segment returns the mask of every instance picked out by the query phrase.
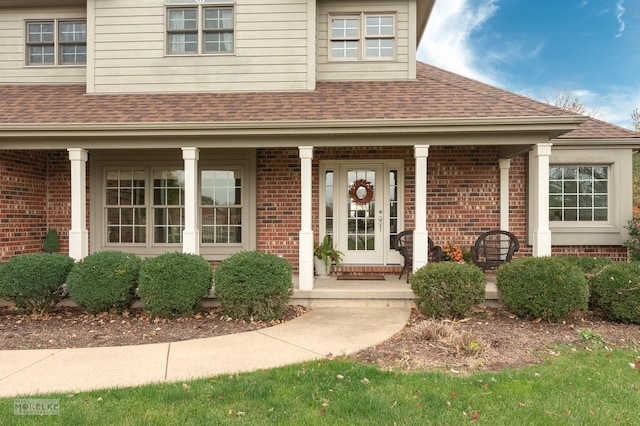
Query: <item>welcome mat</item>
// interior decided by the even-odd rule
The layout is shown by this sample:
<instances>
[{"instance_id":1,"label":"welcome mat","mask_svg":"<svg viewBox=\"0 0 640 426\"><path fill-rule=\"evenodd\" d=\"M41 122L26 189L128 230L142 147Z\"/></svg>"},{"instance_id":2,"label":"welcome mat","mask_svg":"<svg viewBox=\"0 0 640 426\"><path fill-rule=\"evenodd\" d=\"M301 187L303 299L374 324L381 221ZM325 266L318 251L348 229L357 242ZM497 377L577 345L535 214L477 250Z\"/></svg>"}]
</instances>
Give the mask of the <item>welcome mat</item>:
<instances>
[{"instance_id":1,"label":"welcome mat","mask_svg":"<svg viewBox=\"0 0 640 426\"><path fill-rule=\"evenodd\" d=\"M337 276L337 280L386 280L382 274L363 274L347 273L343 273Z\"/></svg>"}]
</instances>

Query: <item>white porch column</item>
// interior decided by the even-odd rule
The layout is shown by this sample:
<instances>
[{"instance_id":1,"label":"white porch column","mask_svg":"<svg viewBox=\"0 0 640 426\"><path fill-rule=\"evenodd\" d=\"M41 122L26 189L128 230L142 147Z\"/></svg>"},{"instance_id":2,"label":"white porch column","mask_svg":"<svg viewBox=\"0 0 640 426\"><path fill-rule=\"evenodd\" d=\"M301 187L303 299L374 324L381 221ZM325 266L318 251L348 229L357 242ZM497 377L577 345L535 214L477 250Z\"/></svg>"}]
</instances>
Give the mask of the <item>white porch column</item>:
<instances>
[{"instance_id":1,"label":"white porch column","mask_svg":"<svg viewBox=\"0 0 640 426\"><path fill-rule=\"evenodd\" d=\"M426 220L427 202L426 198L427 184L427 159L429 151L429 145L414 145L415 169L415 227L413 235L413 272L427 264L428 260L428 235L426 225Z\"/></svg>"},{"instance_id":2,"label":"white porch column","mask_svg":"<svg viewBox=\"0 0 640 426\"><path fill-rule=\"evenodd\" d=\"M185 220L185 227L183 233L183 252L191 254L199 254L200 239L198 221L198 204L197 200L198 188L198 168L199 152L198 148L192 147L182 147L184 166L185 190L184 208Z\"/></svg>"},{"instance_id":3,"label":"white porch column","mask_svg":"<svg viewBox=\"0 0 640 426\"><path fill-rule=\"evenodd\" d=\"M534 201L534 214L533 221L534 225L533 234L533 256L540 257L551 256L551 232L549 228L549 162L552 144L550 143L538 143L533 150L533 156L537 173L537 182L535 186Z\"/></svg>"},{"instance_id":4,"label":"white porch column","mask_svg":"<svg viewBox=\"0 0 640 426\"><path fill-rule=\"evenodd\" d=\"M499 159L500 173L500 229L503 230L509 231L509 216L510 190L509 185L510 159Z\"/></svg>"},{"instance_id":5,"label":"white porch column","mask_svg":"<svg viewBox=\"0 0 640 426\"><path fill-rule=\"evenodd\" d=\"M314 239L312 227L312 170L313 146L299 146L299 156L301 160L301 186L300 190L301 198L301 228L299 232L299 290L312 290L314 282L314 274L313 251Z\"/></svg>"},{"instance_id":6,"label":"white porch column","mask_svg":"<svg viewBox=\"0 0 640 426\"><path fill-rule=\"evenodd\" d=\"M88 151L81 148L69 148L68 151L71 164L71 228L69 231L69 256L78 261L82 259L88 255L88 231L86 225L86 164L88 157Z\"/></svg>"}]
</instances>

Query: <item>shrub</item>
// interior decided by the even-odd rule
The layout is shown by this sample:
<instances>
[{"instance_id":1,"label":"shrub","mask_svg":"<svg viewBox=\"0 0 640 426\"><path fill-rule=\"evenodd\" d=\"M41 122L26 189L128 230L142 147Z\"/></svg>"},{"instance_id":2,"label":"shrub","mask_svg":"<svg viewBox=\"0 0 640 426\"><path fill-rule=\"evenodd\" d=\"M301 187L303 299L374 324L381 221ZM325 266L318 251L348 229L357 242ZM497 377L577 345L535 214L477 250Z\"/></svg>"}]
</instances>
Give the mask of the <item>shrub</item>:
<instances>
[{"instance_id":1,"label":"shrub","mask_svg":"<svg viewBox=\"0 0 640 426\"><path fill-rule=\"evenodd\" d=\"M16 306L33 314L42 314L62 300L65 295L63 285L74 263L73 259L65 255L54 253L37 253L12 257L0 270L0 297L14 302Z\"/></svg>"},{"instance_id":2,"label":"shrub","mask_svg":"<svg viewBox=\"0 0 640 426\"><path fill-rule=\"evenodd\" d=\"M282 317L289 300L290 292L292 288L292 265L287 261L274 255L253 251L247 251L238 253L223 261L216 269L214 274L215 294L219 300L225 313L231 317L248 320L252 319L256 320L267 321Z\"/></svg>"},{"instance_id":3,"label":"shrub","mask_svg":"<svg viewBox=\"0 0 640 426\"><path fill-rule=\"evenodd\" d=\"M626 223L628 224L624 228L628 231L629 238L624 242L624 246L628 247L630 256L630 260L635 261L640 261L640 218L636 217Z\"/></svg>"},{"instance_id":4,"label":"shrub","mask_svg":"<svg viewBox=\"0 0 640 426\"><path fill-rule=\"evenodd\" d=\"M580 269L585 275L590 276L595 275L599 273L607 267L613 264L613 262L610 258L598 257L588 257L568 256L563 258L572 263Z\"/></svg>"},{"instance_id":5,"label":"shrub","mask_svg":"<svg viewBox=\"0 0 640 426\"><path fill-rule=\"evenodd\" d=\"M70 296L79 306L84 308L93 314L113 310L120 312L131 307L134 298L135 290L142 261L137 255L114 251L95 252L88 256L82 261L75 264L67 279L67 288Z\"/></svg>"},{"instance_id":6,"label":"shrub","mask_svg":"<svg viewBox=\"0 0 640 426\"><path fill-rule=\"evenodd\" d=\"M436 318L461 318L469 315L474 307L485 301L486 281L484 273L478 268L472 265L457 263L444 262L442 263L430 263L416 271L410 279L412 289L416 296L416 304L419 310L426 316Z\"/></svg>"},{"instance_id":7,"label":"shrub","mask_svg":"<svg viewBox=\"0 0 640 426\"><path fill-rule=\"evenodd\" d=\"M569 260L559 257L547 257L543 258L519 258L498 268L497 273L497 286L501 292L505 307L520 317L531 319L542 319L550 321L559 321L565 319L570 313L575 311L586 310L588 306L588 290L587 279L580 269Z\"/></svg>"},{"instance_id":8,"label":"shrub","mask_svg":"<svg viewBox=\"0 0 640 426\"><path fill-rule=\"evenodd\" d=\"M58 252L60 247L58 234L55 229L50 229L47 234L44 241L43 246L43 251L47 253L54 253Z\"/></svg>"},{"instance_id":9,"label":"shrub","mask_svg":"<svg viewBox=\"0 0 640 426\"><path fill-rule=\"evenodd\" d=\"M212 272L210 264L202 257L192 254L172 252L148 259L143 262L140 270L138 291L144 308L153 316L170 317L192 314L200 310L202 300L207 294L211 285Z\"/></svg>"},{"instance_id":10,"label":"shrub","mask_svg":"<svg viewBox=\"0 0 640 426\"><path fill-rule=\"evenodd\" d=\"M621 263L610 266L597 276L591 281L592 303L596 306L604 310L605 315L612 320L627 323L640 323L640 262L632 262L630 263Z\"/></svg>"}]
</instances>

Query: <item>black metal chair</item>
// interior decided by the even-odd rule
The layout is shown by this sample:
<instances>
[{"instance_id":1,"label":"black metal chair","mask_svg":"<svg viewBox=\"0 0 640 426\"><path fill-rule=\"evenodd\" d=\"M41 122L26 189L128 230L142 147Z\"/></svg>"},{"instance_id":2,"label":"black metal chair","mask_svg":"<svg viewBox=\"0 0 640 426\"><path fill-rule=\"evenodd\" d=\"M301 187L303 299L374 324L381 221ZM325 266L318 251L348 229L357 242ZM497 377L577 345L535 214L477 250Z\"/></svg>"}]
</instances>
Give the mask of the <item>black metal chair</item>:
<instances>
[{"instance_id":1,"label":"black metal chair","mask_svg":"<svg viewBox=\"0 0 640 426\"><path fill-rule=\"evenodd\" d=\"M471 256L473 263L480 267L484 271L496 269L500 266L512 260L513 254L519 250L519 242L516 236L507 231L501 230L494 230L483 233L479 236L471 250Z\"/></svg>"},{"instance_id":2,"label":"black metal chair","mask_svg":"<svg viewBox=\"0 0 640 426\"><path fill-rule=\"evenodd\" d=\"M413 263L413 230L406 230L397 234L394 244L394 249L400 252L404 260L404 265L399 278L399 280L406 271L407 274L407 283L409 280L409 276ZM433 262L437 262L441 261L442 255L442 248L435 245L430 237L428 239L429 261Z\"/></svg>"}]
</instances>

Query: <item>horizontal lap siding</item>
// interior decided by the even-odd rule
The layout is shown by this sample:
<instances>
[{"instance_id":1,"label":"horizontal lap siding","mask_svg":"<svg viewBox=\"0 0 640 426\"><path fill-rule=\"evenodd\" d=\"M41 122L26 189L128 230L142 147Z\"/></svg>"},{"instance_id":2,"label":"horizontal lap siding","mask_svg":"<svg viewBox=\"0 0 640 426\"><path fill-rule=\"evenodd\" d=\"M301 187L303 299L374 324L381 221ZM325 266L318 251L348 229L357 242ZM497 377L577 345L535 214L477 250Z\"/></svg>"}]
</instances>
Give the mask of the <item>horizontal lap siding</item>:
<instances>
[{"instance_id":1,"label":"horizontal lap siding","mask_svg":"<svg viewBox=\"0 0 640 426\"><path fill-rule=\"evenodd\" d=\"M410 33L408 1L399 1L382 3L373 1L330 1L326 2L319 2L317 14L317 58L318 80L330 81L355 80L383 80L387 79L396 80L409 78L410 68L409 64L411 56L409 39ZM359 12L382 13L390 13L395 12L396 20L396 59L392 61L329 61L328 30L329 25L328 20L329 14L336 15L342 13L361 13Z\"/></svg>"},{"instance_id":2,"label":"horizontal lap siding","mask_svg":"<svg viewBox=\"0 0 640 426\"><path fill-rule=\"evenodd\" d=\"M96 12L95 71L95 93L141 92L247 91L282 91L307 89L308 55L307 32L307 3L301 0L273 0L267 3L257 0L235 0L235 53L228 55L184 56L166 56L165 51L165 3L157 0L147 0L135 2L119 0L99 3Z\"/></svg>"},{"instance_id":3,"label":"horizontal lap siding","mask_svg":"<svg viewBox=\"0 0 640 426\"><path fill-rule=\"evenodd\" d=\"M86 12L84 8L56 8L54 9L3 9L0 13L0 84L41 84L64 83L84 84L86 80L86 66L27 66L25 62L26 41L25 36L25 20L54 19L73 19L86 17Z\"/></svg>"}]
</instances>

